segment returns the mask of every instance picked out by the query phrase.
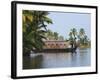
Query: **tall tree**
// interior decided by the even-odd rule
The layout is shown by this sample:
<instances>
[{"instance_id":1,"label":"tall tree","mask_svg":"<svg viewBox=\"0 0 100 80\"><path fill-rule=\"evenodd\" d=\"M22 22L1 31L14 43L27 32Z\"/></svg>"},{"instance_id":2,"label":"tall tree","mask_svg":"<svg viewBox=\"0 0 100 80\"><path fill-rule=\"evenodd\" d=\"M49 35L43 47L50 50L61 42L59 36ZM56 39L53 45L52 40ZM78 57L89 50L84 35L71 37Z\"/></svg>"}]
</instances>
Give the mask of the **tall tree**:
<instances>
[{"instance_id":1,"label":"tall tree","mask_svg":"<svg viewBox=\"0 0 100 80\"><path fill-rule=\"evenodd\" d=\"M22 17L23 21L23 52L26 53L33 49L33 47L36 49L41 50L42 49L44 44L43 39L45 39L44 33L46 32L46 28L47 24L52 24L52 20L48 18L47 14L48 16L49 13L48 12L40 11L27 10L23 10L23 19Z\"/></svg>"},{"instance_id":2,"label":"tall tree","mask_svg":"<svg viewBox=\"0 0 100 80\"><path fill-rule=\"evenodd\" d=\"M72 49L74 45L75 47L76 45L77 33L77 31L74 27L73 30L72 28L69 34L69 39Z\"/></svg>"},{"instance_id":3,"label":"tall tree","mask_svg":"<svg viewBox=\"0 0 100 80\"><path fill-rule=\"evenodd\" d=\"M85 32L85 31L82 27L79 32L79 34L81 38L84 38Z\"/></svg>"},{"instance_id":4,"label":"tall tree","mask_svg":"<svg viewBox=\"0 0 100 80\"><path fill-rule=\"evenodd\" d=\"M83 35L84 37L85 31L82 27L79 32L79 33L82 37Z\"/></svg>"},{"instance_id":5,"label":"tall tree","mask_svg":"<svg viewBox=\"0 0 100 80\"><path fill-rule=\"evenodd\" d=\"M73 41L73 35L71 31L69 34L69 40L72 41Z\"/></svg>"},{"instance_id":6,"label":"tall tree","mask_svg":"<svg viewBox=\"0 0 100 80\"><path fill-rule=\"evenodd\" d=\"M87 36L86 34L84 37L84 41L83 39L85 45L88 45L89 41L88 37Z\"/></svg>"},{"instance_id":7,"label":"tall tree","mask_svg":"<svg viewBox=\"0 0 100 80\"><path fill-rule=\"evenodd\" d=\"M72 30L71 28L72 35L75 39L77 35L77 31L74 27Z\"/></svg>"},{"instance_id":8,"label":"tall tree","mask_svg":"<svg viewBox=\"0 0 100 80\"><path fill-rule=\"evenodd\" d=\"M82 27L79 32L79 39L81 44L85 44L84 43L85 31Z\"/></svg>"}]
</instances>

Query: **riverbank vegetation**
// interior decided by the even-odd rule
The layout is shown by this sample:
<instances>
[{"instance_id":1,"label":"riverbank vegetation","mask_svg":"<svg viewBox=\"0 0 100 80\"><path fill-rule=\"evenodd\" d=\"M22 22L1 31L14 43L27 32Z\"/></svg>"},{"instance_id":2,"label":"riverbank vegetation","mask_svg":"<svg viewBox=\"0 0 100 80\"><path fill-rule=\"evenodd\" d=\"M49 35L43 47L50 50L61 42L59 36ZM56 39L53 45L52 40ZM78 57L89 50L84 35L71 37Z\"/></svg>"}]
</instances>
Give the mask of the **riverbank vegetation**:
<instances>
[{"instance_id":1,"label":"riverbank vegetation","mask_svg":"<svg viewBox=\"0 0 100 80\"><path fill-rule=\"evenodd\" d=\"M30 52L33 48L33 47L38 50L41 50L42 49L44 44L43 39L46 39L46 36L45 38L44 33L46 33L47 29L48 28L46 28L48 24L52 24L52 20L47 16L49 13L50 12L40 11L27 10L23 10L22 17L23 21L22 19L23 23L23 53L25 54Z\"/></svg>"}]
</instances>

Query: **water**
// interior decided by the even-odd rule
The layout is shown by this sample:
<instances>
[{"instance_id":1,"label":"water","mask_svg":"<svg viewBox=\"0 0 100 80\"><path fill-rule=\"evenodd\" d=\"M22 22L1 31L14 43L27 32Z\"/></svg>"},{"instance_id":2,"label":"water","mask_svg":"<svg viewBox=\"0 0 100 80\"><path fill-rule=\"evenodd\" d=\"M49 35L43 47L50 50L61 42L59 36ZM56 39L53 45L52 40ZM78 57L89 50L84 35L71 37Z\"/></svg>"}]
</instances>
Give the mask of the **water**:
<instances>
[{"instance_id":1,"label":"water","mask_svg":"<svg viewBox=\"0 0 100 80\"><path fill-rule=\"evenodd\" d=\"M79 49L75 52L77 53L38 53L41 55L34 57L30 56L32 57L24 57L23 60L23 69L32 69L47 68L56 68L71 67L75 67L86 66L90 66L91 64L90 65L91 61L91 49L89 48L85 49Z\"/></svg>"}]
</instances>

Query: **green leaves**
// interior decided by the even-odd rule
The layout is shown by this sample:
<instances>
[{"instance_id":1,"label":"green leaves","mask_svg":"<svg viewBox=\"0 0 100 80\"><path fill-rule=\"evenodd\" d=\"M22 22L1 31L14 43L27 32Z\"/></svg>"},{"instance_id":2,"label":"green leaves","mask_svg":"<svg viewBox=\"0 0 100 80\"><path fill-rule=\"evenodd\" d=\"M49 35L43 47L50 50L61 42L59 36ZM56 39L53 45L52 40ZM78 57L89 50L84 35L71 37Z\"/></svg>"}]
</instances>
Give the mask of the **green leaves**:
<instances>
[{"instance_id":1,"label":"green leaves","mask_svg":"<svg viewBox=\"0 0 100 80\"><path fill-rule=\"evenodd\" d=\"M84 37L85 33L85 31L82 27L79 32L79 34L80 38Z\"/></svg>"},{"instance_id":2,"label":"green leaves","mask_svg":"<svg viewBox=\"0 0 100 80\"><path fill-rule=\"evenodd\" d=\"M74 42L76 42L77 35L77 31L74 27L72 30L71 28L69 35L69 39L71 43Z\"/></svg>"},{"instance_id":3,"label":"green leaves","mask_svg":"<svg viewBox=\"0 0 100 80\"><path fill-rule=\"evenodd\" d=\"M45 32L45 37L47 37L47 40L64 40L63 36L60 35L56 32L54 32L49 29L48 29L46 33Z\"/></svg>"},{"instance_id":4,"label":"green leaves","mask_svg":"<svg viewBox=\"0 0 100 80\"><path fill-rule=\"evenodd\" d=\"M55 40L58 40L58 33L56 32L54 32L54 36Z\"/></svg>"},{"instance_id":5,"label":"green leaves","mask_svg":"<svg viewBox=\"0 0 100 80\"><path fill-rule=\"evenodd\" d=\"M76 39L80 39L77 41L81 44L79 45L86 45L90 44L90 42L86 34L84 29L82 28L80 28L79 32L76 31L78 30L74 28L70 30L69 36L69 40L71 43L76 42Z\"/></svg>"},{"instance_id":6,"label":"green leaves","mask_svg":"<svg viewBox=\"0 0 100 80\"><path fill-rule=\"evenodd\" d=\"M72 34L74 37L77 36L77 31L74 27L73 29L71 29Z\"/></svg>"},{"instance_id":7,"label":"green leaves","mask_svg":"<svg viewBox=\"0 0 100 80\"><path fill-rule=\"evenodd\" d=\"M52 20L46 16L44 16L44 20L49 24L53 24Z\"/></svg>"},{"instance_id":8,"label":"green leaves","mask_svg":"<svg viewBox=\"0 0 100 80\"><path fill-rule=\"evenodd\" d=\"M45 45L43 41L43 39L45 39L47 38L43 35L47 32L45 31L46 29L47 24L52 24L52 20L47 17L48 13L48 12L43 11L39 11L27 10L23 10L23 15L22 13L23 17L22 15L23 19L22 17L23 21L23 53L29 53L32 49L33 51L33 47L34 48L38 50L42 50L44 45Z\"/></svg>"}]
</instances>

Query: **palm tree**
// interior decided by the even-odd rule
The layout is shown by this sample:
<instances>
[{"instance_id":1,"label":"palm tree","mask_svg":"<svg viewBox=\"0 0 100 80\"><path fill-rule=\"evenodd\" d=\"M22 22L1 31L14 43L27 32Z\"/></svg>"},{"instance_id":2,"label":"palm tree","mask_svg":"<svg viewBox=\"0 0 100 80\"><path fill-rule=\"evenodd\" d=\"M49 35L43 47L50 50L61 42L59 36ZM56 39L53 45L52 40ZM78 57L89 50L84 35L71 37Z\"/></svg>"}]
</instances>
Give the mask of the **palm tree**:
<instances>
[{"instance_id":1,"label":"palm tree","mask_svg":"<svg viewBox=\"0 0 100 80\"><path fill-rule=\"evenodd\" d=\"M26 32L28 25L28 23L29 25L31 21L32 23L33 17L32 13L33 15L32 11L27 10L23 10L22 16L23 26L23 32Z\"/></svg>"},{"instance_id":2,"label":"palm tree","mask_svg":"<svg viewBox=\"0 0 100 80\"><path fill-rule=\"evenodd\" d=\"M87 36L86 34L84 37L84 44L87 45L88 45L89 41L88 37Z\"/></svg>"},{"instance_id":3,"label":"palm tree","mask_svg":"<svg viewBox=\"0 0 100 80\"><path fill-rule=\"evenodd\" d=\"M74 27L73 29L71 29L72 34L74 38L75 39L77 35L77 31Z\"/></svg>"},{"instance_id":4,"label":"palm tree","mask_svg":"<svg viewBox=\"0 0 100 80\"><path fill-rule=\"evenodd\" d=\"M49 19L47 15L50 14L48 12L44 11L39 11L27 10L23 10L23 24L27 24L26 25L31 23L29 22L32 22L36 25L38 25L38 27L44 27L46 29L44 30L48 30L46 28L47 24L52 24L52 20L50 18ZM25 29L25 28L24 27L24 29Z\"/></svg>"},{"instance_id":5,"label":"palm tree","mask_svg":"<svg viewBox=\"0 0 100 80\"><path fill-rule=\"evenodd\" d=\"M69 40L72 41L73 41L73 35L71 31L69 34Z\"/></svg>"},{"instance_id":6,"label":"palm tree","mask_svg":"<svg viewBox=\"0 0 100 80\"><path fill-rule=\"evenodd\" d=\"M70 30L72 31L69 33L69 40L72 47L73 49L73 46L76 46L76 42L77 34L77 30L74 28Z\"/></svg>"},{"instance_id":7,"label":"palm tree","mask_svg":"<svg viewBox=\"0 0 100 80\"><path fill-rule=\"evenodd\" d=\"M71 31L69 34L69 39L71 47L73 48L73 42L74 38L73 40L73 35Z\"/></svg>"},{"instance_id":8,"label":"palm tree","mask_svg":"<svg viewBox=\"0 0 100 80\"><path fill-rule=\"evenodd\" d=\"M79 32L79 39L81 44L85 44L84 43L85 31L82 27Z\"/></svg>"},{"instance_id":9,"label":"palm tree","mask_svg":"<svg viewBox=\"0 0 100 80\"><path fill-rule=\"evenodd\" d=\"M85 31L82 27L79 32L79 33L82 38L85 34Z\"/></svg>"},{"instance_id":10,"label":"palm tree","mask_svg":"<svg viewBox=\"0 0 100 80\"><path fill-rule=\"evenodd\" d=\"M34 11L34 15L35 15L34 21L36 21L36 24L37 22L40 27L44 27L45 29L46 30L47 30L46 27L48 26L44 23L51 24L52 24L52 20L50 18L49 19L47 15L50 14L48 12L44 11Z\"/></svg>"},{"instance_id":11,"label":"palm tree","mask_svg":"<svg viewBox=\"0 0 100 80\"><path fill-rule=\"evenodd\" d=\"M40 50L42 49L44 44L43 39L45 39L44 33L46 33L46 28L47 24L53 23L52 22L52 20L47 17L48 13L49 12L39 11L34 11L30 10L32 11L24 10L23 11L23 52L26 53L30 51L34 48Z\"/></svg>"}]
</instances>

